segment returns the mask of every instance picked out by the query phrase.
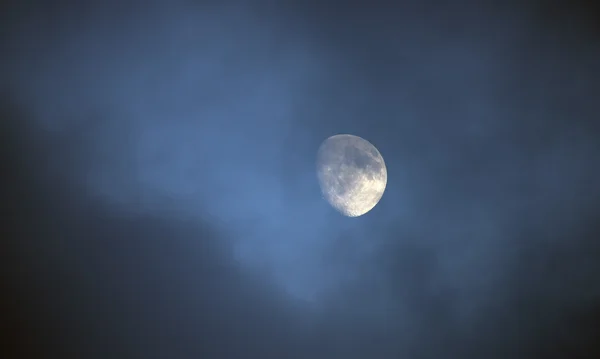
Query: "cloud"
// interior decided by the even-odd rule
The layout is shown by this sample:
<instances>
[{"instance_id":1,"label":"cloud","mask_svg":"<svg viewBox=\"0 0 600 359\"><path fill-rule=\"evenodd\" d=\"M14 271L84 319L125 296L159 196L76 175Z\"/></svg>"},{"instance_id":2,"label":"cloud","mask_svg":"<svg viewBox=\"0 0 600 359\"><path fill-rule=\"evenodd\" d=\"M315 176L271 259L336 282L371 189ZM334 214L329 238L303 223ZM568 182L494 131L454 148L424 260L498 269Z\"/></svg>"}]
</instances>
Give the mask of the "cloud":
<instances>
[{"instance_id":1,"label":"cloud","mask_svg":"<svg viewBox=\"0 0 600 359\"><path fill-rule=\"evenodd\" d=\"M131 7L72 8L52 15L24 16L8 46L16 50L1 73L15 99L27 109L20 138L6 153L28 153L23 161L11 160L22 171L5 190L29 180L26 192L7 190L22 216L41 223L27 227L37 244L18 256L39 263L31 275L34 288L49 288L38 283L65 282L64 289L49 295L57 313L82 314L83 324L67 320L69 333L98 339L111 328L122 328L105 343L87 350L131 357L146 350L174 357L207 354L235 357L240 353L310 357L437 357L513 357L529 349L523 340L552 338L555 332L539 329L571 322L566 317L586 312L567 309L594 303L598 289L593 279L597 269L594 221L598 202L595 127L597 85L590 72L598 51L582 42L554 41L557 31L546 31L529 12L482 9L454 18L427 8L408 7L397 17L370 9L349 11L331 20L322 7L279 9L262 12L253 7L156 3L138 11ZM320 197L313 164L320 142L335 133L354 133L380 148L390 172L386 194L371 213L351 221L334 213ZM44 265L57 269L41 281Z\"/></svg>"}]
</instances>

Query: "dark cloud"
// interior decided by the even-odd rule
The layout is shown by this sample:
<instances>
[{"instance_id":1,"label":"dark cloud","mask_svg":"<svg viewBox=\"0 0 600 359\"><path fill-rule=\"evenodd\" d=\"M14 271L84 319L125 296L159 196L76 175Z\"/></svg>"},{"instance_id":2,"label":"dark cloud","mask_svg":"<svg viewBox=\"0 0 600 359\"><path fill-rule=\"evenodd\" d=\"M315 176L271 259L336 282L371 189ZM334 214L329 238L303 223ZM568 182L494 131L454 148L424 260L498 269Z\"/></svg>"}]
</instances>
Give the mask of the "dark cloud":
<instances>
[{"instance_id":1,"label":"dark cloud","mask_svg":"<svg viewBox=\"0 0 600 359\"><path fill-rule=\"evenodd\" d=\"M17 358L28 354L40 357L59 355L70 357L144 357L148 355L203 356L215 353L226 356L237 356L247 352L285 354L293 340L290 323L297 313L269 283L249 271L243 273L233 260L218 228L206 220L188 221L141 214L102 204L76 187L53 181L43 171L47 136L27 128L27 118L21 109L2 106L2 115L4 119L2 148L4 177L3 188L4 237L2 270L6 275L3 308L8 320L6 328L16 341L9 348Z\"/></svg>"},{"instance_id":2,"label":"dark cloud","mask_svg":"<svg viewBox=\"0 0 600 359\"><path fill-rule=\"evenodd\" d=\"M512 6L403 4L393 8L375 1L369 5L320 3L270 4L156 1L143 4L14 5L2 14L2 105L2 211L4 219L3 305L13 357L328 358L512 358L597 357L593 343L598 337L600 243L596 214L600 209L597 131L600 47L586 12L575 6L560 11L533 3ZM380 150L388 167L389 185L380 203L367 215L350 220L337 215L321 198L315 174L315 159L321 140L340 132L363 136Z\"/></svg>"}]
</instances>

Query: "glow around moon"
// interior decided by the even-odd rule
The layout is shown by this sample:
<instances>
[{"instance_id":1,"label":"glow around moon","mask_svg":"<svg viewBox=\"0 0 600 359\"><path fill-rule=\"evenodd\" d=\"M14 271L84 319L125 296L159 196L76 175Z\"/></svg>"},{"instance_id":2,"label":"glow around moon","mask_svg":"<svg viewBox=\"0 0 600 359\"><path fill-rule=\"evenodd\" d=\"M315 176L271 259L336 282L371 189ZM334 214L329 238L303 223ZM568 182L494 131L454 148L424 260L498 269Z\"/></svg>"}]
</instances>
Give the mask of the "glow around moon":
<instances>
[{"instance_id":1,"label":"glow around moon","mask_svg":"<svg viewBox=\"0 0 600 359\"><path fill-rule=\"evenodd\" d=\"M369 142L357 136L346 134L340 134L328 138L320 146L317 156L317 173L320 186L324 197L328 203L342 214L349 217L357 217L363 215L373 209L381 199L385 190L387 182L387 170L383 158L377 149Z\"/></svg>"}]
</instances>

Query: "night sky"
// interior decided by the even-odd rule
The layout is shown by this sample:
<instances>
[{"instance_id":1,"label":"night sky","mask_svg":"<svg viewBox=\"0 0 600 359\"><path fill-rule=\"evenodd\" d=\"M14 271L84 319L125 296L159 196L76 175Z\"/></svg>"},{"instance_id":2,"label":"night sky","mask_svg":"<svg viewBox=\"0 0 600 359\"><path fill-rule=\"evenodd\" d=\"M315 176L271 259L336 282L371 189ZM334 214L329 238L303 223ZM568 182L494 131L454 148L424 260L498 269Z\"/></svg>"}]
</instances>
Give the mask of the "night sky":
<instances>
[{"instance_id":1,"label":"night sky","mask_svg":"<svg viewBox=\"0 0 600 359\"><path fill-rule=\"evenodd\" d=\"M2 221L0 256L1 358L153 359L465 359L600 358L600 300L600 27L596 10L582 2L510 2L422 1L215 1L138 1L20 1L0 7L0 205ZM315 166L318 147L325 138L343 132L363 137L378 147L388 166L388 186L379 204L364 216L349 219L336 212L321 196Z\"/></svg>"}]
</instances>

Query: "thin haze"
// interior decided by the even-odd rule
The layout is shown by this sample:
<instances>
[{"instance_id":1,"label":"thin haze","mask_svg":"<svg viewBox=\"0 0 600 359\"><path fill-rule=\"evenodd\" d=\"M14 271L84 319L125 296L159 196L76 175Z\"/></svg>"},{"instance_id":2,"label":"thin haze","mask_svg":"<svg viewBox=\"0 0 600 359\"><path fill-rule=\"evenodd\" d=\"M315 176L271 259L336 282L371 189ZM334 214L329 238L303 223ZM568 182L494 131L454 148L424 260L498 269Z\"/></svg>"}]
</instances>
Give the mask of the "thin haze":
<instances>
[{"instance_id":1,"label":"thin haze","mask_svg":"<svg viewBox=\"0 0 600 359\"><path fill-rule=\"evenodd\" d=\"M164 357L187 358L205 351L190 338L204 331L230 333L243 322L239 333L259 332L245 351L217 352L230 357L284 354L301 358L434 358L442 353L449 358L524 357L523 338L544 337L535 330L556 318L546 315L527 317L532 306L551 312L586 304L600 296L594 248L583 242L599 202L596 128L600 43L583 40L579 32L544 23L534 8L472 8L467 11L412 5L393 11L322 6L226 5L158 1L142 5L82 5L42 11L15 9L2 78L14 100L25 107L32 127L43 131L41 176L82 196L76 207L91 203L118 218L155 218L171 229L148 236L181 243L186 250L161 251L137 237L116 236L130 252L118 262L147 250L139 270L132 264L117 266L156 280L157 296L185 309L164 309L163 320L170 321L177 340L162 339L156 352ZM388 187L380 203L364 217L347 219L334 212L320 196L315 170L316 151L322 140L337 133L351 133L367 139L381 151L388 168ZM219 292L208 307L231 314L218 329L207 329L184 292L203 297ZM267 302L276 301L282 317L249 319L230 309L257 292L256 312L269 313ZM91 271L103 261L74 261L88 240L83 237L63 255L74 271ZM172 269L171 263L220 262L236 275L217 275L206 284L210 275L192 265ZM218 260L208 258L201 228L207 222L217 233ZM131 347L129 357L149 357L138 337L122 345ZM148 317L141 314L132 320L142 327ZM127 287L131 272L114 287ZM265 345L276 333L282 336L275 344ZM100 239L89 245L104 248ZM170 346L185 341L178 351ZM106 260L114 254L103 249ZM264 323L256 330L249 323Z\"/></svg>"}]
</instances>

